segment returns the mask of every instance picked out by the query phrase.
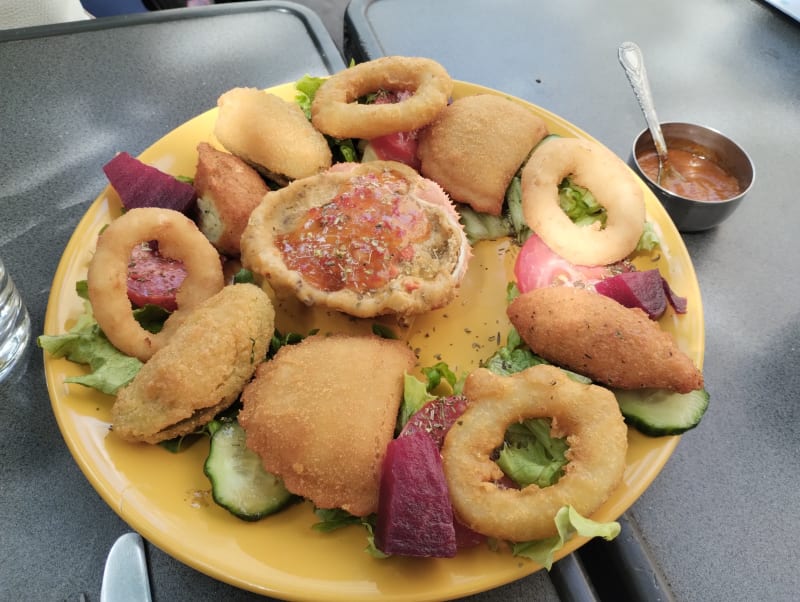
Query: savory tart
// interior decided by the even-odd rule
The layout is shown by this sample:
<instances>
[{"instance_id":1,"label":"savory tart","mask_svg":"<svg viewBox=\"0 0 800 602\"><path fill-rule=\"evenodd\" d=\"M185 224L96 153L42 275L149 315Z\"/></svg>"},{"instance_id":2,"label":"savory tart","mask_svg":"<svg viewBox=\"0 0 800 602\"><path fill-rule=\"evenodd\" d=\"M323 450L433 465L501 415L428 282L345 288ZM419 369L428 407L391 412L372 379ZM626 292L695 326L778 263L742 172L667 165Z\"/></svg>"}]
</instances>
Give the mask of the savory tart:
<instances>
[{"instance_id":1,"label":"savory tart","mask_svg":"<svg viewBox=\"0 0 800 602\"><path fill-rule=\"evenodd\" d=\"M404 164L388 161L377 161L362 164L348 163L338 165L322 174L299 180L280 190L270 193L253 212L241 240L241 258L244 266L266 279L277 294L295 295L307 305L319 305L360 317L372 317L386 314L413 315L444 306L454 298L466 270L470 248L452 204L440 187Z\"/></svg>"}]
</instances>

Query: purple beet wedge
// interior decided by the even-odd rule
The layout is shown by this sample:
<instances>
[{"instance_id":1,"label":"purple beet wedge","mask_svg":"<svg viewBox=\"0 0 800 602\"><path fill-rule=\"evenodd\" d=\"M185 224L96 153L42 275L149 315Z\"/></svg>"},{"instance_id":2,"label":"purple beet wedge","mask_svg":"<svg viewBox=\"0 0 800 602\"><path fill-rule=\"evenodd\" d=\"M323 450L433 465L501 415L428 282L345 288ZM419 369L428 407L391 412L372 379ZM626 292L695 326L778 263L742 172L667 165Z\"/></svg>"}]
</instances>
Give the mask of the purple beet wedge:
<instances>
[{"instance_id":1,"label":"purple beet wedge","mask_svg":"<svg viewBox=\"0 0 800 602\"><path fill-rule=\"evenodd\" d=\"M196 199L196 193L193 186L140 161L127 153L123 152L118 154L102 168L111 185L119 195L123 206L127 210L143 207L152 207L172 209L186 214L194 206Z\"/></svg>"},{"instance_id":2,"label":"purple beet wedge","mask_svg":"<svg viewBox=\"0 0 800 602\"><path fill-rule=\"evenodd\" d=\"M427 403L409 419L399 436L403 437L418 432L425 432L440 449L449 430L453 423L461 416L468 404L467 398L459 394L446 397L439 397ZM459 549L473 547L483 542L487 538L454 519L454 526L457 545Z\"/></svg>"},{"instance_id":3,"label":"purple beet wedge","mask_svg":"<svg viewBox=\"0 0 800 602\"><path fill-rule=\"evenodd\" d=\"M456 555L457 547L452 510L438 447L430 436L423 431L416 431L392 441L388 446L382 469L378 514L375 532L375 543L378 549L387 554L400 556L449 558Z\"/></svg>"},{"instance_id":4,"label":"purple beet wedge","mask_svg":"<svg viewBox=\"0 0 800 602\"><path fill-rule=\"evenodd\" d=\"M426 432L433 440L439 449L442 446L445 436L456 419L463 413L467 406L467 399L459 394L447 397L439 397L427 403L410 417L400 434L401 437L420 431Z\"/></svg>"},{"instance_id":5,"label":"purple beet wedge","mask_svg":"<svg viewBox=\"0 0 800 602\"><path fill-rule=\"evenodd\" d=\"M613 299L627 307L641 309L653 320L660 318L666 310L668 303L678 313L686 313L686 300L675 294L657 269L627 272L619 274L596 283L595 288L597 292Z\"/></svg>"}]
</instances>

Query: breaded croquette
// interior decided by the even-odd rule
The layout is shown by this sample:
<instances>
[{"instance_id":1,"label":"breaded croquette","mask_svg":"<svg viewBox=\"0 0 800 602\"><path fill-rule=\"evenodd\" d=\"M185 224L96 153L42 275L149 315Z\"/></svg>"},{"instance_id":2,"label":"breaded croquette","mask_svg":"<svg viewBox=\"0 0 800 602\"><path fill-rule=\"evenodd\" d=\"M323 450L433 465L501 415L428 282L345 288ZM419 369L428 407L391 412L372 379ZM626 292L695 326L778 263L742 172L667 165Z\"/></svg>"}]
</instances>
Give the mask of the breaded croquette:
<instances>
[{"instance_id":1,"label":"breaded croquette","mask_svg":"<svg viewBox=\"0 0 800 602\"><path fill-rule=\"evenodd\" d=\"M247 433L247 446L260 455L265 470L282 478L288 491L311 500L318 508L341 508L356 516L364 516L377 511L381 467L388 443L392 439L404 385L404 374L414 366L417 357L403 342L371 336L313 335L294 345L281 347L273 359L261 365L242 394L243 407L238 420Z\"/></svg>"},{"instance_id":2,"label":"breaded croquette","mask_svg":"<svg viewBox=\"0 0 800 602\"><path fill-rule=\"evenodd\" d=\"M229 153L221 151L202 141L198 146L198 160L194 182L194 186L197 193L197 214L196 219L199 228L219 252L230 257L238 257L240 253L240 238L252 211L270 190L257 171L241 159Z\"/></svg>"},{"instance_id":3,"label":"breaded croquette","mask_svg":"<svg viewBox=\"0 0 800 602\"><path fill-rule=\"evenodd\" d=\"M283 186L292 180L316 174L331 166L332 155L325 137L315 129L297 104L255 88L233 88L218 98L218 114L214 131L215 136L227 150L243 159L268 178Z\"/></svg>"},{"instance_id":4,"label":"breaded croquette","mask_svg":"<svg viewBox=\"0 0 800 602\"><path fill-rule=\"evenodd\" d=\"M679 349L669 333L663 330L640 310L626 308L614 300L587 289L557 286L535 289L517 297L508 307L508 316L522 338L534 352L551 362L579 373L608 386L622 389L659 388L685 393L703 388L703 376L688 356Z\"/></svg>"},{"instance_id":5,"label":"breaded croquette","mask_svg":"<svg viewBox=\"0 0 800 602\"><path fill-rule=\"evenodd\" d=\"M119 391L111 412L113 433L126 440L155 443L193 432L232 404L264 358L273 333L275 312L267 294L251 283L227 286L186 315L165 345L146 362L131 383Z\"/></svg>"},{"instance_id":6,"label":"breaded croquette","mask_svg":"<svg viewBox=\"0 0 800 602\"><path fill-rule=\"evenodd\" d=\"M451 103L432 124L422 130L419 135L418 156L421 162L421 173L441 185L454 200L470 205L476 211L497 215L501 213L506 191L512 179L536 144L548 134L546 123L531 111L507 98L489 94L479 94L458 99Z\"/></svg>"}]
</instances>

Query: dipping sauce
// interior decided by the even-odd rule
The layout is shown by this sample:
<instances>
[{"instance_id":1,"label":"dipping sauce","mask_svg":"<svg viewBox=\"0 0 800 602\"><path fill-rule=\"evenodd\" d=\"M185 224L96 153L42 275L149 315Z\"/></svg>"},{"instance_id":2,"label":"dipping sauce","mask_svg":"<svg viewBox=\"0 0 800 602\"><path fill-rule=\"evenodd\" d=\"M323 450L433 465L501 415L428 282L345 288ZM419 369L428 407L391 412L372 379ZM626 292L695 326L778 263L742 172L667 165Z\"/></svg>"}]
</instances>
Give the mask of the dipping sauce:
<instances>
[{"instance_id":1,"label":"dipping sauce","mask_svg":"<svg viewBox=\"0 0 800 602\"><path fill-rule=\"evenodd\" d=\"M677 174L670 175L669 171L662 173L661 187L686 198L703 201L716 201L727 200L741 193L741 189L737 180L716 163L702 147L697 146L688 149L668 148L669 161ZM658 179L658 155L653 149L643 153L637 157L640 169L654 182Z\"/></svg>"}]
</instances>

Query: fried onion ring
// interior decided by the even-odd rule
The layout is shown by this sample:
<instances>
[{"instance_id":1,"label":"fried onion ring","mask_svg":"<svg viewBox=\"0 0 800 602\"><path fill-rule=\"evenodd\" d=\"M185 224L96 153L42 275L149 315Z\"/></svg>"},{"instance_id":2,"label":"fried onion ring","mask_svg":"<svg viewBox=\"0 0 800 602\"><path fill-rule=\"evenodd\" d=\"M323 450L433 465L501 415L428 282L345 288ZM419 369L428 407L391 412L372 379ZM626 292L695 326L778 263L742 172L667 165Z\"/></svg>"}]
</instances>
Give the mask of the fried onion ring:
<instances>
[{"instance_id":1,"label":"fried onion ring","mask_svg":"<svg viewBox=\"0 0 800 602\"><path fill-rule=\"evenodd\" d=\"M88 293L96 321L111 343L122 352L146 361L165 344L172 329L168 326L178 312L193 308L222 289L224 281L219 254L191 219L177 211L157 208L136 208L128 211L111 223L99 236L96 250L88 269ZM157 239L162 256L183 261L187 269L187 275L176 295L178 311L171 316L160 333L154 334L142 328L133 315L127 293L127 273L132 249L136 244Z\"/></svg>"},{"instance_id":2,"label":"fried onion ring","mask_svg":"<svg viewBox=\"0 0 800 602\"><path fill-rule=\"evenodd\" d=\"M589 140L556 137L545 142L533 154L522 172L522 206L525 219L529 227L540 236L553 251L574 264L590 266L610 264L623 259L635 250L644 228L645 208L642 189L633 174L621 159L600 144ZM577 226L559 206L559 185L566 176L570 176L575 183L588 189L607 211L606 227L600 228L598 221L589 226Z\"/></svg>"},{"instance_id":3,"label":"fried onion ring","mask_svg":"<svg viewBox=\"0 0 800 602\"><path fill-rule=\"evenodd\" d=\"M514 542L538 540L555 535L557 531L553 519L560 508L569 504L584 516L589 516L600 507L619 484L626 466L627 430L614 395L606 389L573 381L560 369L547 365L539 365L510 376L499 376L481 367L468 376L463 392L471 403L447 434L442 452L444 470L455 512L459 520L474 530L487 536ZM543 488L533 485L518 489L504 488L496 483L504 476L501 469L491 458L495 449L502 444L507 428L512 424L528 418L552 418L552 436L566 436L569 447L564 474L556 484Z\"/></svg>"},{"instance_id":4,"label":"fried onion ring","mask_svg":"<svg viewBox=\"0 0 800 602\"><path fill-rule=\"evenodd\" d=\"M438 62L425 58L392 56L377 59L359 64L334 74L322 84L316 93L311 109L313 125L320 131L333 137L370 139L392 133L413 131L427 125L446 107L453 89L453 81L445 69ZM359 97L380 90L398 92L414 92L410 97L397 103L375 104L362 104L355 102Z\"/></svg>"}]
</instances>

